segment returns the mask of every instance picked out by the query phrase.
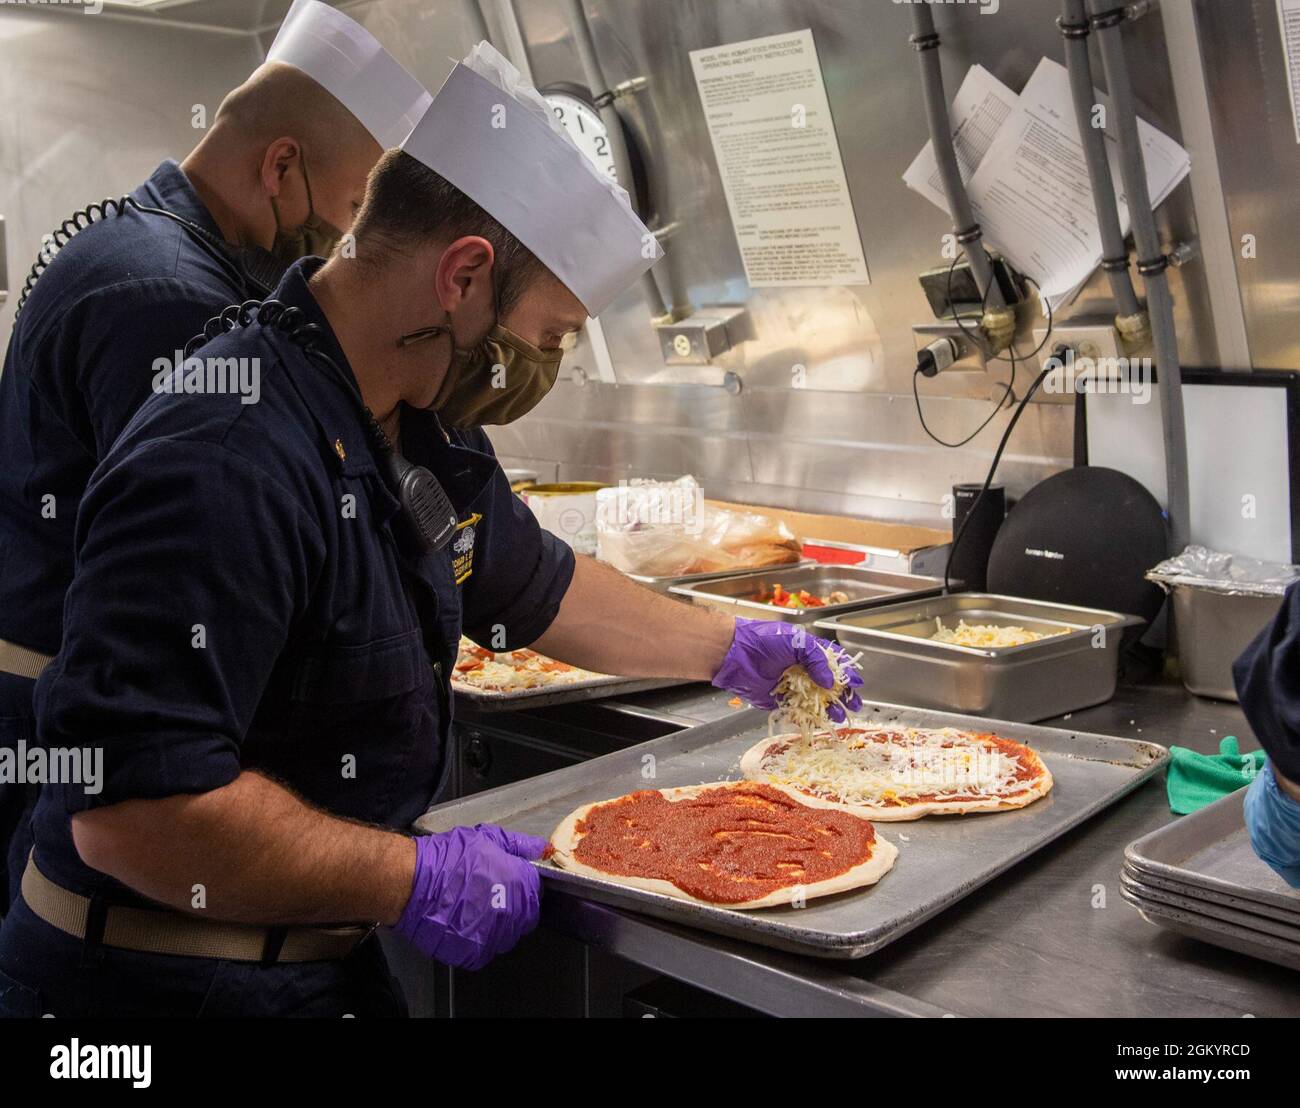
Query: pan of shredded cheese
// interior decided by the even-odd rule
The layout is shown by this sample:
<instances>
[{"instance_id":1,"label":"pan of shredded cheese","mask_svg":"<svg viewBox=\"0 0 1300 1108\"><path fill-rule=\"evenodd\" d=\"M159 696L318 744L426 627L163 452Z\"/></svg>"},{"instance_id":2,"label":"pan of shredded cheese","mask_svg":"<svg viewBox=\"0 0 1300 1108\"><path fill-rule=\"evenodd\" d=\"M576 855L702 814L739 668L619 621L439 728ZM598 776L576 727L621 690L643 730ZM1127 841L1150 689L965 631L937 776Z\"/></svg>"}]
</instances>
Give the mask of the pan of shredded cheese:
<instances>
[{"instance_id":1,"label":"pan of shredded cheese","mask_svg":"<svg viewBox=\"0 0 1300 1108\"><path fill-rule=\"evenodd\" d=\"M991 648L1001 648L1019 646L1063 633L1065 631L1036 632L1018 625L968 624L963 620L959 620L955 628L946 627L940 618L935 617L936 630L930 637L932 641L965 646Z\"/></svg>"}]
</instances>

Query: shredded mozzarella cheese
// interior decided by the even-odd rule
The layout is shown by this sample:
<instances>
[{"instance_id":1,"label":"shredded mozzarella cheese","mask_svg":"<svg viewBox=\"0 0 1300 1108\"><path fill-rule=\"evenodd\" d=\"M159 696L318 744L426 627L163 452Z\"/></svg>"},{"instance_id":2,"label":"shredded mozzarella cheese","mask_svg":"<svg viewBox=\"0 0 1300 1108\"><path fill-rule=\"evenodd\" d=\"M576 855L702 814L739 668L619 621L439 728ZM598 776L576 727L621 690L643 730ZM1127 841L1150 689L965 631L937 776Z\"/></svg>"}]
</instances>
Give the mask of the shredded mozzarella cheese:
<instances>
[{"instance_id":1,"label":"shredded mozzarella cheese","mask_svg":"<svg viewBox=\"0 0 1300 1108\"><path fill-rule=\"evenodd\" d=\"M1016 776L1020 767L1016 756L954 729L924 729L872 726L859 733L840 735L834 732L800 736L761 759L761 768L767 780L797 788L821 797L851 804L876 805L907 801L909 797L932 796L942 799L997 797L1023 791L1028 785ZM902 738L880 739L885 734Z\"/></svg>"},{"instance_id":2,"label":"shredded mozzarella cheese","mask_svg":"<svg viewBox=\"0 0 1300 1108\"><path fill-rule=\"evenodd\" d=\"M1035 632L1019 626L1000 626L988 624L970 624L960 621L955 629L945 627L936 616L936 632L929 638L938 642L977 647L1008 647L1022 645L1065 632L1060 631L1046 632Z\"/></svg>"},{"instance_id":3,"label":"shredded mozzarella cheese","mask_svg":"<svg viewBox=\"0 0 1300 1108\"><path fill-rule=\"evenodd\" d=\"M556 668L557 662L531 650L508 651L493 653L478 647L468 638L462 637L453 681L486 691L515 691L553 685L568 684L603 675L575 667ZM481 663L472 669L462 670L459 666L474 662Z\"/></svg>"},{"instance_id":4,"label":"shredded mozzarella cheese","mask_svg":"<svg viewBox=\"0 0 1300 1108\"><path fill-rule=\"evenodd\" d=\"M769 734L773 734L777 727L796 730L802 735L808 735L833 727L826 709L844 694L848 686L847 674L852 670L857 670L860 654L850 657L828 646L821 646L834 678L834 686L830 689L824 688L815 681L802 665L793 665L785 671L775 688L773 694L778 706L769 714Z\"/></svg>"}]
</instances>

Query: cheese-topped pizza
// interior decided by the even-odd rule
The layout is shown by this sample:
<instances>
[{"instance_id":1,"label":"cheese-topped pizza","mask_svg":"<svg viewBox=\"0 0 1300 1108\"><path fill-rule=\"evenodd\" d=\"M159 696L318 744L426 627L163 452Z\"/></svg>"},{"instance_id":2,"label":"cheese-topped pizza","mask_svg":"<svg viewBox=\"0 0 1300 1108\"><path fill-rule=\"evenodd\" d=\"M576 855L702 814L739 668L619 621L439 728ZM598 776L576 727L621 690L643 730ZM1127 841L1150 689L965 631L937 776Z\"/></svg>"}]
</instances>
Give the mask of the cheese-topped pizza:
<instances>
[{"instance_id":1,"label":"cheese-topped pizza","mask_svg":"<svg viewBox=\"0 0 1300 1108\"><path fill-rule=\"evenodd\" d=\"M839 804L770 784L742 781L637 792L579 808L562 821L552 836L553 862L564 869L702 904L744 909L781 905L875 884L893 864L898 849L877 836L870 822Z\"/></svg>"},{"instance_id":2,"label":"cheese-topped pizza","mask_svg":"<svg viewBox=\"0 0 1300 1108\"><path fill-rule=\"evenodd\" d=\"M488 692L505 692L568 684L606 676L552 659L529 649L495 652L479 646L466 637L461 637L457 661L451 679L453 684Z\"/></svg>"},{"instance_id":3,"label":"cheese-topped pizza","mask_svg":"<svg viewBox=\"0 0 1300 1108\"><path fill-rule=\"evenodd\" d=\"M913 820L926 815L997 811L1024 807L1048 793L1053 785L1052 775L1038 755L1028 746L990 733L884 725L842 727L813 734L790 734L766 738L743 755L740 769L745 778L790 787L806 795L843 804L869 819L885 821Z\"/></svg>"}]
</instances>

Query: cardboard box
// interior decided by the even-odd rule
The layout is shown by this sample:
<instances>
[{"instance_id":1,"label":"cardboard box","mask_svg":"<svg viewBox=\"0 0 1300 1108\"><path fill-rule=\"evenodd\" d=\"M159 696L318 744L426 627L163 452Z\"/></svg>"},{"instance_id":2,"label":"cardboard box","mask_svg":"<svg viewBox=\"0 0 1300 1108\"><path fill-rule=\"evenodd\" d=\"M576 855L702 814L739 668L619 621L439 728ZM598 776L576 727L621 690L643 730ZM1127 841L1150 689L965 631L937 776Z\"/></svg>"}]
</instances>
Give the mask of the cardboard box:
<instances>
[{"instance_id":1,"label":"cardboard box","mask_svg":"<svg viewBox=\"0 0 1300 1108\"><path fill-rule=\"evenodd\" d=\"M942 576L952 535L948 532L926 527L832 515L823 515L758 505L745 505L707 499L708 504L720 508L758 513L782 521L802 541L805 556L824 563L859 565L870 568Z\"/></svg>"}]
</instances>

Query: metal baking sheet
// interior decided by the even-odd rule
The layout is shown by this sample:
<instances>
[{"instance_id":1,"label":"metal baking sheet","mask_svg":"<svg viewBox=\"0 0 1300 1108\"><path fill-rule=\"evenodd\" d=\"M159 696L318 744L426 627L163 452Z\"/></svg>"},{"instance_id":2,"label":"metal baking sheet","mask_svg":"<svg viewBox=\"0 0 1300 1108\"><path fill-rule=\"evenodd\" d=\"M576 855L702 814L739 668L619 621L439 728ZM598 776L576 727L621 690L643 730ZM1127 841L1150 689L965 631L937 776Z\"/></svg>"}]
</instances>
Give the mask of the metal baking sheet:
<instances>
[{"instance_id":1,"label":"metal baking sheet","mask_svg":"<svg viewBox=\"0 0 1300 1108\"><path fill-rule=\"evenodd\" d=\"M945 587L941 578L843 565L814 565L800 568L775 567L753 572L670 587L671 594L688 598L695 604L714 608L735 616L808 624L837 615L904 600L937 595ZM846 602L803 609L787 609L755 599L778 583L792 593L802 589L817 595L826 595L838 589L851 598Z\"/></svg>"},{"instance_id":2,"label":"metal baking sheet","mask_svg":"<svg viewBox=\"0 0 1300 1108\"><path fill-rule=\"evenodd\" d=\"M1135 901L1150 902L1160 906L1202 915L1230 926L1247 928L1293 944L1300 950L1300 925L1282 922L1251 912L1227 907L1183 893L1171 892L1142 881L1129 871L1121 873L1121 889L1132 894Z\"/></svg>"},{"instance_id":3,"label":"metal baking sheet","mask_svg":"<svg viewBox=\"0 0 1300 1108\"><path fill-rule=\"evenodd\" d=\"M755 567L750 566L729 570L718 570L678 575L656 576L624 573L631 579L661 592L667 592L674 586L691 584L697 582L747 574L755 572ZM808 567L816 564L813 559L800 559L783 565L766 568L774 570L791 571Z\"/></svg>"},{"instance_id":4,"label":"metal baking sheet","mask_svg":"<svg viewBox=\"0 0 1300 1108\"><path fill-rule=\"evenodd\" d=\"M1155 902L1138 898L1126 890L1121 882L1121 895L1136 906L1144 919L1156 926L1205 942L1300 971L1300 944L1292 944L1251 929L1224 923L1203 914L1169 907Z\"/></svg>"},{"instance_id":5,"label":"metal baking sheet","mask_svg":"<svg viewBox=\"0 0 1300 1108\"><path fill-rule=\"evenodd\" d=\"M960 817L933 817L906 823L875 823L876 831L901 851L893 869L872 888L809 901L807 906L744 911L695 904L564 871L540 862L547 884L579 896L788 951L828 958L860 958L880 949L1134 789L1164 765L1169 753L1156 744L1015 723L998 723L996 732L1034 747L1056 778L1052 793L1022 810ZM417 822L417 829L431 832L484 821L547 838L565 815L583 804L612 798L646 787L662 788L738 779L740 755L767 734L767 713L753 709L515 784L436 807ZM934 727L949 726L990 730L988 720L885 704L867 704L857 718L863 721Z\"/></svg>"},{"instance_id":6,"label":"metal baking sheet","mask_svg":"<svg viewBox=\"0 0 1300 1108\"><path fill-rule=\"evenodd\" d=\"M1126 628L1142 623L1137 617L1114 612L985 593L959 593L888 604L815 622L816 631L834 637L850 652L860 652L873 695L915 705L994 718L1030 721L1050 718L1109 700L1115 691L1120 646ZM1049 637L1014 647L975 647L933 641L936 619L953 628L960 619L971 623L1012 626L1048 633Z\"/></svg>"},{"instance_id":7,"label":"metal baking sheet","mask_svg":"<svg viewBox=\"0 0 1300 1108\"><path fill-rule=\"evenodd\" d=\"M539 708L568 703L574 703L690 683L679 679L653 679L624 677L615 675L601 675L594 678L564 685L495 692L466 687L452 681L451 686L458 702L479 712L511 711Z\"/></svg>"},{"instance_id":8,"label":"metal baking sheet","mask_svg":"<svg viewBox=\"0 0 1300 1108\"><path fill-rule=\"evenodd\" d=\"M1159 891L1198 902L1207 914L1212 914L1211 907L1218 907L1267 918L1289 926L1296 931L1296 940L1300 942L1300 911L1288 910L1271 905L1226 894L1201 886L1173 881L1134 865L1126 864L1122 876L1142 884L1146 889Z\"/></svg>"},{"instance_id":9,"label":"metal baking sheet","mask_svg":"<svg viewBox=\"0 0 1300 1108\"><path fill-rule=\"evenodd\" d=\"M1181 818L1131 843L1125 850L1126 865L1186 886L1198 886L1239 899L1269 905L1300 915L1300 890L1292 889L1253 852L1244 823L1245 787L1214 803Z\"/></svg>"}]
</instances>

